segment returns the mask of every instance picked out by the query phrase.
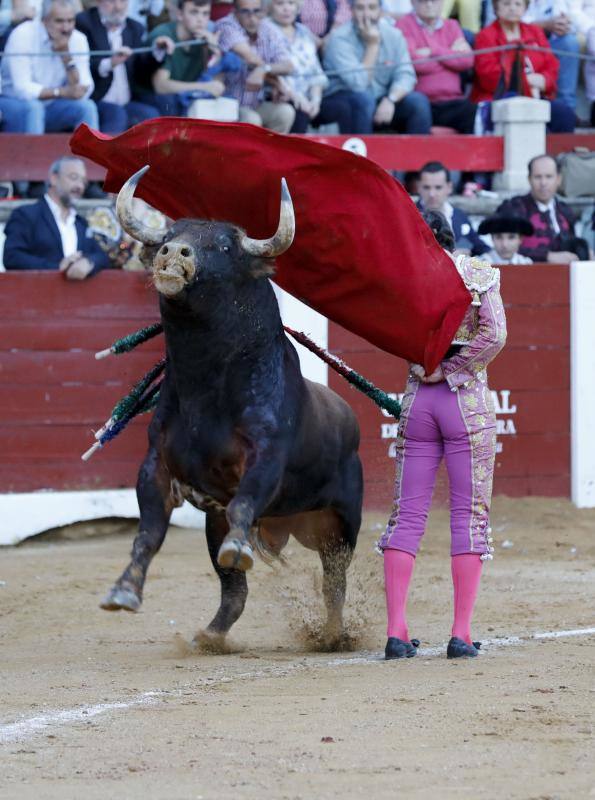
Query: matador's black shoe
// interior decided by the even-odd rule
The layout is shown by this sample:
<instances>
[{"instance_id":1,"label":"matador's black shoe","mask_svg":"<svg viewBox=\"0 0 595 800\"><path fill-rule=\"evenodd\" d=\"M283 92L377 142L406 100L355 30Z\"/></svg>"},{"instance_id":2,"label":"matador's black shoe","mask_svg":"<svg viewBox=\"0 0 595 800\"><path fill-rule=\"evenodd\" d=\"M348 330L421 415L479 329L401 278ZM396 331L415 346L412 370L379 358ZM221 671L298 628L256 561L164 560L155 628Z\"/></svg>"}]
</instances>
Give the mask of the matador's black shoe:
<instances>
[{"instance_id":1,"label":"matador's black shoe","mask_svg":"<svg viewBox=\"0 0 595 800\"><path fill-rule=\"evenodd\" d=\"M457 637L452 637L448 643L447 652L447 659L476 657L481 646L481 642L473 642L472 644L468 644L463 640Z\"/></svg>"},{"instance_id":2,"label":"matador's black shoe","mask_svg":"<svg viewBox=\"0 0 595 800\"><path fill-rule=\"evenodd\" d=\"M417 655L417 649L420 643L418 639L411 639L411 641L405 641L395 637L389 637L385 649L385 660L390 660L404 658L410 658Z\"/></svg>"}]
</instances>

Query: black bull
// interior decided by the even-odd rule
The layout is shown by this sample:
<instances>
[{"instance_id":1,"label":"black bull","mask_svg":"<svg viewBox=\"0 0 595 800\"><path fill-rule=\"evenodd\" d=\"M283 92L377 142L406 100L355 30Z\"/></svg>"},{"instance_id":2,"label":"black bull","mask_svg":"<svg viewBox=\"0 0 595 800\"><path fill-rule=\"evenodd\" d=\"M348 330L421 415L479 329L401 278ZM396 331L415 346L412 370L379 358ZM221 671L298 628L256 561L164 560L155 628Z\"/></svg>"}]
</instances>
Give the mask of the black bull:
<instances>
[{"instance_id":1,"label":"black bull","mask_svg":"<svg viewBox=\"0 0 595 800\"><path fill-rule=\"evenodd\" d=\"M163 238L141 224L131 213L132 195L145 169L133 176L121 190L116 208L123 227L145 245L145 254L152 259L153 280L160 295L160 309L166 342L167 364L159 402L149 429L149 450L139 472L137 489L141 520L129 564L101 606L110 610L138 610L148 567L164 540L173 508L186 500L206 512L206 538L210 556L221 583L221 601L217 613L200 637L207 641L221 640L241 614L247 597L246 570L252 566L254 549L266 558L279 556L291 533L304 546L319 552L323 570L323 592L328 614L327 633L330 642L339 642L343 633L342 615L346 577L361 522L362 487L358 424L350 407L330 389L302 378L297 353L283 331L278 305L269 278L274 272L274 257L290 246L295 228L290 196L283 184L279 229L270 240L253 240L232 224L186 219L176 221Z\"/></svg>"}]
</instances>

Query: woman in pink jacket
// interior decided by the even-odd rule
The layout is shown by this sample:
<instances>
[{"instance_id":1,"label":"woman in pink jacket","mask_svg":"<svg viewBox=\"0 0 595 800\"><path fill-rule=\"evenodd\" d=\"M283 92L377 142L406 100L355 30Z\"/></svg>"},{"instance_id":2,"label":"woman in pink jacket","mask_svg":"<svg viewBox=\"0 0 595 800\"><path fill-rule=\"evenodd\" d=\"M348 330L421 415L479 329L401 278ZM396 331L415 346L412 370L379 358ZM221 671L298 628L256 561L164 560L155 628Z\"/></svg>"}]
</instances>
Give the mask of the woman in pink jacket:
<instances>
[{"instance_id":1,"label":"woman in pink jacket","mask_svg":"<svg viewBox=\"0 0 595 800\"><path fill-rule=\"evenodd\" d=\"M487 382L486 366L504 346L506 339L506 320L499 292L499 270L475 258L456 256L454 263L470 294L470 305L450 348L440 366L429 376L420 365L411 365L404 397L396 444L396 472L394 505L386 530L378 545L383 552L388 619L386 660L414 656L419 641L410 639L406 618L406 602L416 556L425 526L438 466L444 456L449 477L451 525L451 567L454 590L454 620L447 652L449 658L477 656L478 644L472 642L470 626L484 560L492 559L489 515L496 444L496 423L494 406ZM454 238L445 218L437 212L428 212L425 217L440 244L450 253L454 248Z\"/></svg>"}]
</instances>

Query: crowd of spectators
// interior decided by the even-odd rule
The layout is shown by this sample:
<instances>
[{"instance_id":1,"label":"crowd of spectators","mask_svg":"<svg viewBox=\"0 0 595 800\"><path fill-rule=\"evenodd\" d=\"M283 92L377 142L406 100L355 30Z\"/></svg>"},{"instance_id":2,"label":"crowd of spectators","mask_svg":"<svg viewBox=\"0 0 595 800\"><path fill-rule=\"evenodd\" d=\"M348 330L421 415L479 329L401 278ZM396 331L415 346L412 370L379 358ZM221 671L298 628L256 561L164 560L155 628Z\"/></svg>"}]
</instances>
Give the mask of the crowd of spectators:
<instances>
[{"instance_id":1,"label":"crowd of spectators","mask_svg":"<svg viewBox=\"0 0 595 800\"><path fill-rule=\"evenodd\" d=\"M579 60L571 57L582 46L595 53L595 0L445 0L220 0L212 5L210 0L98 0L85 8L75 0L0 0L0 38L4 52L0 68L0 131L35 133L73 130L82 122L114 135L139 122L166 114L250 122L283 133L300 133L333 122L347 135L379 132L427 134L437 125L463 133L490 131L492 100L515 95L546 99L551 104L551 131L574 130ZM576 236L572 209L555 197L561 181L557 161L544 155L529 163L530 193L506 201L476 232L470 219L449 201L454 188L449 171L439 160L427 163L419 173L416 190L420 211L441 211L453 229L458 250L496 261L522 264L537 261L564 263L589 257L588 244ZM35 205L15 210L6 226L5 268L62 269L68 278L83 278L118 262L124 255L121 244L109 245L75 213L73 204L87 185L83 161L66 157L52 165L45 195ZM586 93L595 108L595 62L585 62ZM499 46L519 43L535 49L492 50ZM119 226L111 217L107 228Z\"/></svg>"},{"instance_id":2,"label":"crowd of spectators","mask_svg":"<svg viewBox=\"0 0 595 800\"><path fill-rule=\"evenodd\" d=\"M213 5L207 0L98 0L84 8L78 0L6 0L0 0L0 40L4 53L0 67L0 131L34 133L69 131L82 122L112 135L153 116L175 114L247 121L281 132L299 132L334 121L342 133L396 132L428 134L432 126L448 127L462 133L490 131L492 100L515 95L546 99L551 103L551 131L573 131L575 124L581 48L595 54L595 0L375 0L220 0ZM595 62L585 61L586 96L595 108ZM522 44L528 49L493 50L492 48Z\"/></svg>"}]
</instances>

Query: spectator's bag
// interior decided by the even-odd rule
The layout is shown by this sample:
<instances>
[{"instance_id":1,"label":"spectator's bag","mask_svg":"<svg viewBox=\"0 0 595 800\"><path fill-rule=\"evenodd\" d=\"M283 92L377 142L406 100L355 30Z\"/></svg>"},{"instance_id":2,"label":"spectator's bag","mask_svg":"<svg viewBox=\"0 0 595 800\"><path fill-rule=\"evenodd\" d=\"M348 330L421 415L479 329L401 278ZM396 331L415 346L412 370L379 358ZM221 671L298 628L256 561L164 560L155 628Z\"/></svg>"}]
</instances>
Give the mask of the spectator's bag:
<instances>
[{"instance_id":1,"label":"spectator's bag","mask_svg":"<svg viewBox=\"0 0 595 800\"><path fill-rule=\"evenodd\" d=\"M239 105L238 101L232 98L222 97L217 98L205 99L195 99L189 106L187 112L187 116L191 118L224 122L237 122L239 118Z\"/></svg>"},{"instance_id":2,"label":"spectator's bag","mask_svg":"<svg viewBox=\"0 0 595 800\"><path fill-rule=\"evenodd\" d=\"M558 156L558 160L562 180L560 190L562 194L568 197L591 196L595 185L595 153L584 147L576 147L573 152L563 153Z\"/></svg>"}]
</instances>

